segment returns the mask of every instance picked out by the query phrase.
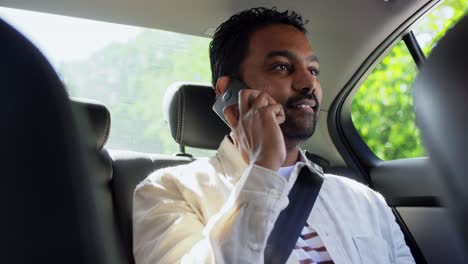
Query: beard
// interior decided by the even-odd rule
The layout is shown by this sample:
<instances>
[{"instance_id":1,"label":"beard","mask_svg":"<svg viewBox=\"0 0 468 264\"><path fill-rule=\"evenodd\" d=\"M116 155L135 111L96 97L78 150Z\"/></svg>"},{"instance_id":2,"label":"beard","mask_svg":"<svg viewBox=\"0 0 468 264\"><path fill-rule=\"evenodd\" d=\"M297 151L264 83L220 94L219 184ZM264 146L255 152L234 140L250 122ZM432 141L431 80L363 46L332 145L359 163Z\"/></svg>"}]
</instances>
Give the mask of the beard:
<instances>
[{"instance_id":1,"label":"beard","mask_svg":"<svg viewBox=\"0 0 468 264\"><path fill-rule=\"evenodd\" d=\"M289 99L283 106L285 114L285 122L280 125L284 138L290 140L302 142L310 138L314 134L316 127L318 119L319 108L319 104L317 99L314 94L300 94L299 96ZM317 106L313 107L314 112L300 111L291 107L291 105L303 99L315 100L316 105Z\"/></svg>"}]
</instances>

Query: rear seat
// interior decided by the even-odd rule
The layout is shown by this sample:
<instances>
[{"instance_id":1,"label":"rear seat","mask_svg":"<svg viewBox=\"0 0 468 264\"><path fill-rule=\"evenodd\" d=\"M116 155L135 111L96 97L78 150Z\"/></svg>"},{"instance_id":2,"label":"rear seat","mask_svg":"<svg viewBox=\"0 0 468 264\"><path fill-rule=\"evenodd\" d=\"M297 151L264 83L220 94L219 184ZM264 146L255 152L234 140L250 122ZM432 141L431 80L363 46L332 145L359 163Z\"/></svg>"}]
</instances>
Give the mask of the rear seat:
<instances>
[{"instance_id":1,"label":"rear seat","mask_svg":"<svg viewBox=\"0 0 468 264\"><path fill-rule=\"evenodd\" d=\"M102 180L102 192L108 206L106 222L114 227L117 246L125 253L126 263L134 263L132 248L132 204L134 188L151 173L158 169L188 163L194 160L185 150L185 146L196 148L215 150L229 130L227 126L211 109L215 98L213 89L206 86L192 83L176 83L167 89L163 106L165 118L169 125L172 136L180 146L180 153L176 156L152 154L129 151L113 150L107 150L103 148L110 131L110 114L105 106L95 101L79 99L72 99L73 106L86 112L89 117L94 134L93 140L104 168L102 175L98 175Z\"/></svg>"},{"instance_id":2,"label":"rear seat","mask_svg":"<svg viewBox=\"0 0 468 264\"><path fill-rule=\"evenodd\" d=\"M195 160L185 150L185 146L206 149L216 149L223 138L228 132L228 127L218 118L214 112L206 110L207 106L214 104L214 91L203 86L184 83L179 83L171 86L166 93L163 108L164 113L174 139L180 146L180 152L176 156L142 153L129 151L111 150L107 152L104 148L100 152L112 162L112 169L109 173L109 181L114 200L114 206L118 223L124 243L133 264L132 241L132 215L133 193L136 185L157 169L185 164ZM215 126L207 126L207 122Z\"/></svg>"},{"instance_id":3,"label":"rear seat","mask_svg":"<svg viewBox=\"0 0 468 264\"><path fill-rule=\"evenodd\" d=\"M132 215L133 193L136 185L145 179L151 173L158 169L168 167L189 163L192 159L185 157L180 157L164 155L160 155L126 151L114 151L110 150L109 154L112 160L112 169L110 183L110 187L112 190L117 219L125 246L131 259L130 263L134 263L133 259L132 242L133 244L132 233Z\"/></svg>"},{"instance_id":4,"label":"rear seat","mask_svg":"<svg viewBox=\"0 0 468 264\"><path fill-rule=\"evenodd\" d=\"M228 128L208 107L214 103L214 91L203 86L192 84L180 83L172 86L167 91L164 104L164 113L170 127L173 138L181 147L178 156L161 155L119 150L106 150L104 146L110 133L111 121L109 110L101 103L87 99L71 98L72 105L76 111L84 112L89 118L93 134L91 139L96 147L103 169L98 176L102 187L101 197L107 205L106 219L104 219L108 225L112 225L115 235L115 240L108 243L116 243L116 248L120 248L125 255L125 263L134 263L132 245L132 214L133 192L137 184L144 180L150 174L158 169L189 163L194 160L189 154L185 153L185 146L207 149L216 149L223 138L228 132ZM207 103L207 98L213 101Z\"/></svg>"},{"instance_id":5,"label":"rear seat","mask_svg":"<svg viewBox=\"0 0 468 264\"><path fill-rule=\"evenodd\" d=\"M86 99L71 98L71 106L75 112L81 112L82 115L88 117L92 132L90 138L88 138L95 147L99 161L100 169L96 171L98 182L99 198L101 203L104 204L105 212L101 212L106 226L110 227L112 240L106 242L112 243L112 247L117 250L122 263L133 263L133 258L129 251L124 240L117 216L117 209L114 202L112 187L112 161L107 151L103 147L107 140L110 130L110 114L106 107L98 102Z\"/></svg>"},{"instance_id":6,"label":"rear seat","mask_svg":"<svg viewBox=\"0 0 468 264\"><path fill-rule=\"evenodd\" d=\"M90 121L93 134L91 139L96 147L102 168L98 176L102 185L100 194L108 210L104 212L106 224L113 226L115 241L109 241L109 243L116 243L115 247L119 248L125 263L134 263L132 248L132 205L133 193L135 186L155 170L162 168L191 162L193 159L186 157L179 157L175 156L151 154L128 151L121 151L107 150L103 148L109 135L111 119L109 111L104 105L92 100L75 98L71 98L73 110L84 112L88 117Z\"/></svg>"}]
</instances>

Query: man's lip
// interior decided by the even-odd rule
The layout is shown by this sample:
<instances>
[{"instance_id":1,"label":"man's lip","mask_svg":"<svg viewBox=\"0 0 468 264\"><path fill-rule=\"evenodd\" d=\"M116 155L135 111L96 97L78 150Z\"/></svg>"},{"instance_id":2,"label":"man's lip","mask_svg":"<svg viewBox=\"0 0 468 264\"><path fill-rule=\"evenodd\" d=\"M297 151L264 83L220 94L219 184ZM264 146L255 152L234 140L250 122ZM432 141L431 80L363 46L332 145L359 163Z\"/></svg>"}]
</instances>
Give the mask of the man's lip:
<instances>
[{"instance_id":1,"label":"man's lip","mask_svg":"<svg viewBox=\"0 0 468 264\"><path fill-rule=\"evenodd\" d=\"M288 107L293 107L299 105L308 105L315 110L316 106L317 106L317 102L315 100L311 99L302 99L298 101L288 105Z\"/></svg>"},{"instance_id":2,"label":"man's lip","mask_svg":"<svg viewBox=\"0 0 468 264\"><path fill-rule=\"evenodd\" d=\"M300 107L295 107L291 106L293 107L289 107L287 111L298 111L302 112L315 113L316 111L316 109L312 107L308 106Z\"/></svg>"}]
</instances>

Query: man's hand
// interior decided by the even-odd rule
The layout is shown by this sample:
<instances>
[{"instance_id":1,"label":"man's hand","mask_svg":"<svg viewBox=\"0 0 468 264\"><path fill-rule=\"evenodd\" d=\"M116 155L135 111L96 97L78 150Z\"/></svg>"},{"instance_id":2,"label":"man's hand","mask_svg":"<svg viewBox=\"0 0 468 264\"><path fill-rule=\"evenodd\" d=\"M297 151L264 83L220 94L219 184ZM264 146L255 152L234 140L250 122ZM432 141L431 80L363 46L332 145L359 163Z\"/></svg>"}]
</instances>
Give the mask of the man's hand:
<instances>
[{"instance_id":1,"label":"man's hand","mask_svg":"<svg viewBox=\"0 0 468 264\"><path fill-rule=\"evenodd\" d=\"M239 105L224 108L224 114L232 130L231 136L235 142L236 146L240 148L244 161L249 164L255 164L274 171L278 170L285 160L286 156L285 144L282 132L280 126L285 120L285 115L282 105L278 103L270 96L265 92L259 90L249 89L244 89L239 92Z\"/></svg>"}]
</instances>

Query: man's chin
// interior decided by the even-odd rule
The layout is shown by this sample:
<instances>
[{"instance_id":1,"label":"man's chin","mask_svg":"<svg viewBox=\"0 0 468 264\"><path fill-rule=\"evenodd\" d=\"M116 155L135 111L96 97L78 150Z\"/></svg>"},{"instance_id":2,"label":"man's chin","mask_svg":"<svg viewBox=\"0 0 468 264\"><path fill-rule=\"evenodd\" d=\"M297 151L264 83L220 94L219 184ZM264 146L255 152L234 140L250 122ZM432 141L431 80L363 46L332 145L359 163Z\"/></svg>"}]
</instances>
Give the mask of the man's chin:
<instances>
[{"instance_id":1,"label":"man's chin","mask_svg":"<svg viewBox=\"0 0 468 264\"><path fill-rule=\"evenodd\" d=\"M314 120L310 120L307 122L303 122L299 123L295 122L287 122L287 121L281 125L282 132L285 139L294 141L301 142L308 140L314 134L316 126L316 121L314 117Z\"/></svg>"},{"instance_id":2,"label":"man's chin","mask_svg":"<svg viewBox=\"0 0 468 264\"><path fill-rule=\"evenodd\" d=\"M315 130L314 129L311 131L299 131L301 132L293 131L283 131L284 138L291 141L303 142L309 139L314 134Z\"/></svg>"}]
</instances>

